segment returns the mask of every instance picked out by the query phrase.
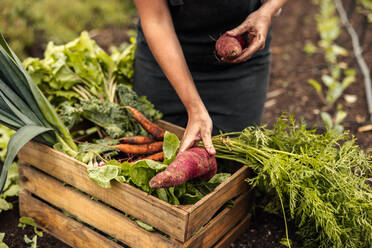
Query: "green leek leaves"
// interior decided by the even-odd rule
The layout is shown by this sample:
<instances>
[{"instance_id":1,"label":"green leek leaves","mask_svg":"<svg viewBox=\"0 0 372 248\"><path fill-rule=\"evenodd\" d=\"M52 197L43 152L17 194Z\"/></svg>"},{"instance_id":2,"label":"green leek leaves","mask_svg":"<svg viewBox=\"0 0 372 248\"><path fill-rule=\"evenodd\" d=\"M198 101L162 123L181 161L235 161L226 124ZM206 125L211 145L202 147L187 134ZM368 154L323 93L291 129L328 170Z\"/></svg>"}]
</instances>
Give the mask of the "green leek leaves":
<instances>
[{"instance_id":1,"label":"green leek leaves","mask_svg":"<svg viewBox=\"0 0 372 248\"><path fill-rule=\"evenodd\" d=\"M6 180L7 171L19 150L30 140L37 137L39 141L49 145L54 145L58 143L62 143L70 153L70 155L77 151L77 147L72 138L68 130L61 121L50 103L34 83L31 78L27 73L22 64L7 44L2 34L0 32L0 123L18 132L12 138L9 143L8 150L0 178L0 192L2 191Z\"/></svg>"}]
</instances>

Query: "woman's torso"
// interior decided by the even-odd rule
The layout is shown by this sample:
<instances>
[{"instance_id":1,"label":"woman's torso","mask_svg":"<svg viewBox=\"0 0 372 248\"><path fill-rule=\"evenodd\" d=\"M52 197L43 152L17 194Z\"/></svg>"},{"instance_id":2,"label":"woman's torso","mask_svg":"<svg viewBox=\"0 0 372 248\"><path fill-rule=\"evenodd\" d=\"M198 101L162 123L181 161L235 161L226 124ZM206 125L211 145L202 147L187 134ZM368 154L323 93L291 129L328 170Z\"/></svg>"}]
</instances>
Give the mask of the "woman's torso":
<instances>
[{"instance_id":1,"label":"woman's torso","mask_svg":"<svg viewBox=\"0 0 372 248\"><path fill-rule=\"evenodd\" d=\"M169 0L168 3L175 29L183 50L188 66L192 72L207 72L226 69L231 70L233 66L238 70L245 65L238 66L221 62L216 57L214 52L215 46L215 40L222 34L228 30L235 28L243 22L249 14L258 9L261 5L261 0L247 0L243 1L239 0ZM137 56L143 55L142 59L150 59L154 61L145 39L141 28L139 24L138 45L141 52ZM271 39L271 31L268 36L267 43L265 49L256 53L253 58L257 58L268 59L269 50L269 46Z\"/></svg>"}]
</instances>

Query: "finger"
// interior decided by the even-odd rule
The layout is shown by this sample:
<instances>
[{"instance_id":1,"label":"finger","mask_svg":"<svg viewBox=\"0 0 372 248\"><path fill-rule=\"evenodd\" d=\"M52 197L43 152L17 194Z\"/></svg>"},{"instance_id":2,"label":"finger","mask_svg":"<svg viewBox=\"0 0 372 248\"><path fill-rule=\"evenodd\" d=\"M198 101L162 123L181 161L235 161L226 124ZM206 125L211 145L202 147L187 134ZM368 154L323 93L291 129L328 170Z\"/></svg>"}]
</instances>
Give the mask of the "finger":
<instances>
[{"instance_id":1,"label":"finger","mask_svg":"<svg viewBox=\"0 0 372 248\"><path fill-rule=\"evenodd\" d=\"M231 35L229 36L233 36L235 37L240 35L248 31L249 27L249 22L245 22L247 21L244 22L237 27L233 29L226 32L226 34Z\"/></svg>"},{"instance_id":2,"label":"finger","mask_svg":"<svg viewBox=\"0 0 372 248\"><path fill-rule=\"evenodd\" d=\"M255 53L265 47L265 39L261 36L257 36L247 48L243 50L242 54L237 58L233 60L231 60L231 63L240 63L246 61L254 55Z\"/></svg>"},{"instance_id":3,"label":"finger","mask_svg":"<svg viewBox=\"0 0 372 248\"><path fill-rule=\"evenodd\" d=\"M202 138L204 145L204 146L210 155L215 155L216 153L216 152L211 139L211 132L209 131L204 131L202 134Z\"/></svg>"},{"instance_id":4,"label":"finger","mask_svg":"<svg viewBox=\"0 0 372 248\"><path fill-rule=\"evenodd\" d=\"M180 147L179 152L183 152L192 147L195 143L197 139L197 135L193 133L190 133L186 132L183 137Z\"/></svg>"}]
</instances>

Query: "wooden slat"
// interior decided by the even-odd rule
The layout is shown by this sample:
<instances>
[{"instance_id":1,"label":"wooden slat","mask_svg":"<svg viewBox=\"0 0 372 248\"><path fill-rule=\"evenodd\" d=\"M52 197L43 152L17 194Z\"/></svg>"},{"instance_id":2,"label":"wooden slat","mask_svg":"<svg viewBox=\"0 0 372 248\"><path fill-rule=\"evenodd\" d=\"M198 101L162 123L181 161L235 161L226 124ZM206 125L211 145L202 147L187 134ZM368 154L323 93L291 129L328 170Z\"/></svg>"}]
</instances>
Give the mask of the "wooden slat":
<instances>
[{"instance_id":1,"label":"wooden slat","mask_svg":"<svg viewBox=\"0 0 372 248\"><path fill-rule=\"evenodd\" d=\"M20 164L19 169L20 185L28 191L33 193L47 202L72 214L82 221L96 228L130 246L134 248L144 248L151 247L155 248L168 247L179 247L178 243L171 241L157 233L149 232L141 228L135 223L121 213L109 207L104 205L97 201L92 200L87 196L77 191L70 187L66 187L60 182L44 173L24 164Z\"/></svg>"},{"instance_id":2,"label":"wooden slat","mask_svg":"<svg viewBox=\"0 0 372 248\"><path fill-rule=\"evenodd\" d=\"M74 159L49 147L34 142L30 142L23 147L19 154L20 160L32 165L48 174L61 180L128 214L137 218L181 241L185 241L185 236L188 214L185 210L177 208L134 187L128 184L123 183L113 182L111 189L105 189L99 186L90 179L87 174L85 165Z\"/></svg>"},{"instance_id":3,"label":"wooden slat","mask_svg":"<svg viewBox=\"0 0 372 248\"><path fill-rule=\"evenodd\" d=\"M94 247L107 248L123 248L121 246L85 226L71 218L68 217L32 196L24 191L19 193L20 215L22 216L26 216L34 218L38 225L44 230L74 248L90 248Z\"/></svg>"},{"instance_id":4,"label":"wooden slat","mask_svg":"<svg viewBox=\"0 0 372 248\"><path fill-rule=\"evenodd\" d=\"M163 128L175 134L181 139L183 136L185 129L183 128L168 122L161 120L159 120L155 122L158 126Z\"/></svg>"},{"instance_id":5,"label":"wooden slat","mask_svg":"<svg viewBox=\"0 0 372 248\"><path fill-rule=\"evenodd\" d=\"M211 247L226 234L230 230L238 223L248 215L251 206L251 202L252 192L248 191L236 199L233 208L225 208L215 217L196 235L192 236L189 240L185 242L184 247L191 248L207 248Z\"/></svg>"},{"instance_id":6,"label":"wooden slat","mask_svg":"<svg viewBox=\"0 0 372 248\"><path fill-rule=\"evenodd\" d=\"M252 215L253 214L248 214L243 220L225 235L218 243L213 246L215 248L229 248L232 243L242 234L243 234L248 227L250 223Z\"/></svg>"},{"instance_id":7,"label":"wooden slat","mask_svg":"<svg viewBox=\"0 0 372 248\"><path fill-rule=\"evenodd\" d=\"M244 192L249 190L249 185L243 180L249 177L250 172L248 167L244 166L235 173L221 184L211 193L204 197L199 201L187 210L190 214L189 219L186 235L186 240L190 238L192 234L196 231L210 219L216 212L219 209L228 201L241 194Z\"/></svg>"}]
</instances>

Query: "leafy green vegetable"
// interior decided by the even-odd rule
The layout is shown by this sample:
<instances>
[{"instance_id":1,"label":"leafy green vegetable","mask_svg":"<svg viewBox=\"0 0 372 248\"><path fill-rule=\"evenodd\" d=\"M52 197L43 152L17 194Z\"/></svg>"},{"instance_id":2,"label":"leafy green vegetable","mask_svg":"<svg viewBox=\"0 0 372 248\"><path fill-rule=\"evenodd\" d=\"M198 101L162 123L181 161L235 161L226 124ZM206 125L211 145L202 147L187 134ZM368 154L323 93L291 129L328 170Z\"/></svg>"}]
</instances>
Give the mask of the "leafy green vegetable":
<instances>
[{"instance_id":1,"label":"leafy green vegetable","mask_svg":"<svg viewBox=\"0 0 372 248\"><path fill-rule=\"evenodd\" d=\"M81 101L82 114L84 118L103 128L110 137L114 138L118 138L127 136L131 136L142 135L147 136L148 134L132 116L125 109L120 107L118 104L109 102L102 102L97 99L92 99L88 100Z\"/></svg>"},{"instance_id":2,"label":"leafy green vegetable","mask_svg":"<svg viewBox=\"0 0 372 248\"><path fill-rule=\"evenodd\" d=\"M89 178L99 185L104 188L111 188L110 181L116 178L119 174L120 169L117 165L105 164L107 165L101 167L97 166L93 166L88 168L88 174Z\"/></svg>"},{"instance_id":3,"label":"leafy green vegetable","mask_svg":"<svg viewBox=\"0 0 372 248\"><path fill-rule=\"evenodd\" d=\"M180 142L177 136L174 134L167 131L166 131L164 135L163 149L164 155L164 163L168 165L174 160L177 154L178 149L180 145Z\"/></svg>"},{"instance_id":4,"label":"leafy green vegetable","mask_svg":"<svg viewBox=\"0 0 372 248\"><path fill-rule=\"evenodd\" d=\"M129 106L134 108L138 110L145 115L148 119L152 121L157 120L162 118L162 114L158 111L156 110L154 106L151 102L147 100L146 96L142 96L140 97L131 89L128 86L124 85L118 85L117 88L117 93L119 97L121 106Z\"/></svg>"},{"instance_id":5,"label":"leafy green vegetable","mask_svg":"<svg viewBox=\"0 0 372 248\"><path fill-rule=\"evenodd\" d=\"M284 116L277 120L274 129L268 129L264 127L251 127L237 133L222 134L213 138L213 143L217 151L216 157L240 162L249 166L255 171L257 176L246 180L251 184L266 190L267 194L276 194L280 205L282 206L284 217L289 215L299 228L298 234L304 242L303 247L372 247L372 188L365 183L372 174L371 160L366 155L347 134L340 134L330 131L323 134L317 134L315 130L308 130L305 124L296 125L295 121L292 116Z\"/></svg>"},{"instance_id":6,"label":"leafy green vegetable","mask_svg":"<svg viewBox=\"0 0 372 248\"><path fill-rule=\"evenodd\" d=\"M0 248L10 248L3 242L4 236L5 238L5 233L0 233Z\"/></svg>"},{"instance_id":7,"label":"leafy green vegetable","mask_svg":"<svg viewBox=\"0 0 372 248\"><path fill-rule=\"evenodd\" d=\"M144 191L157 197L162 200L172 204L193 204L212 191L221 183L228 178L232 174L224 173L217 174L207 182L197 180L175 187L164 189L160 189L154 190L149 187L149 181L158 173L167 168L168 164L172 162L176 156L180 142L177 136L169 132L166 132L164 138L163 149L165 154L165 158L164 162L160 162L147 159L137 161L133 164L126 161L122 163L115 160L109 161L102 166L94 165L88 168L88 177L102 187L107 188L111 187L110 181L115 180L121 183L128 183Z\"/></svg>"}]
</instances>

